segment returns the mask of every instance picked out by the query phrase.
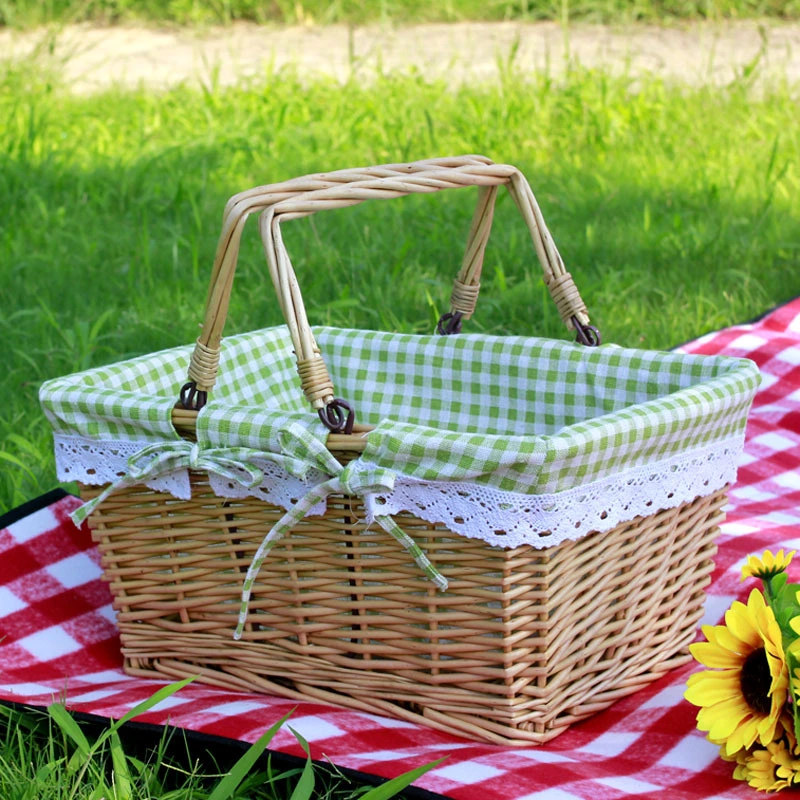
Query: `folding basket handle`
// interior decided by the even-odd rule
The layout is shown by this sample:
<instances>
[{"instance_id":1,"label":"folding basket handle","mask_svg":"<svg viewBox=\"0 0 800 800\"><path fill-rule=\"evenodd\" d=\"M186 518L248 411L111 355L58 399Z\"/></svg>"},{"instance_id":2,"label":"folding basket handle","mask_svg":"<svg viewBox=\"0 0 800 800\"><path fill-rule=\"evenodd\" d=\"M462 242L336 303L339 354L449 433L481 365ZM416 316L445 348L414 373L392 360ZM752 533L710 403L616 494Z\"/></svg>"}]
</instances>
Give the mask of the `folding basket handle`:
<instances>
[{"instance_id":1,"label":"folding basket handle","mask_svg":"<svg viewBox=\"0 0 800 800\"><path fill-rule=\"evenodd\" d=\"M216 381L222 332L226 318L242 233L249 216L283 200L317 190L339 186L363 180L412 175L423 171L457 167L467 163L490 164L490 160L482 156L465 156L454 158L440 158L409 163L391 164L313 174L278 183L252 188L231 197L224 210L222 229L215 256L205 307L205 317L189 367L189 381L181 388L180 407L195 411L201 409Z\"/></svg>"},{"instance_id":2,"label":"folding basket handle","mask_svg":"<svg viewBox=\"0 0 800 800\"><path fill-rule=\"evenodd\" d=\"M589 326L589 316L572 279L565 269L527 181L515 167L495 164L480 155L318 174L252 190L236 196L228 203L207 301L205 322L192 357L189 373L190 382L181 394L184 405L200 406L215 382L222 328L224 324L243 224L252 211L262 211L260 226L270 272L292 338L304 393L331 430L343 430L347 425L346 404L334 399L333 385L310 328L297 279L280 235L281 221L308 216L318 211L344 207L372 199L384 199L466 186L481 187L462 266L453 288L450 319L457 323L474 312L485 248L488 239L498 185L507 186L527 225L544 273L545 282L566 325L578 331L578 339L589 345L598 342L596 331Z\"/></svg>"}]
</instances>

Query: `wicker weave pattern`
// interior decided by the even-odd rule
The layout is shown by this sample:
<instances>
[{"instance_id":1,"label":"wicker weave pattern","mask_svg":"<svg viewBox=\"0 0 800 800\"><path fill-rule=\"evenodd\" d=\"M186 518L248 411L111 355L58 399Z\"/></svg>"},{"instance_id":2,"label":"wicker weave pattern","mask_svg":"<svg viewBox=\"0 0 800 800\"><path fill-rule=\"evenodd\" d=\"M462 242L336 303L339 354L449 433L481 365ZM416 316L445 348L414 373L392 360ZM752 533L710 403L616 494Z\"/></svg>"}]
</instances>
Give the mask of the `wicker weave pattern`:
<instances>
[{"instance_id":1,"label":"wicker weave pattern","mask_svg":"<svg viewBox=\"0 0 800 800\"><path fill-rule=\"evenodd\" d=\"M133 674L173 678L199 674L207 683L330 702L413 720L454 733L501 744L540 744L685 661L702 608L726 490L705 482L706 495L619 525L595 523L583 538L545 547L497 547L403 513L395 519L451 584L440 593L389 533L367 524L364 500L340 492L358 492L353 482L332 483L324 514L303 517L272 548L255 580L242 639L233 640L248 570L265 538L286 510L265 500L218 497L211 489L201 446L211 433L212 402L198 418L194 408L176 409L171 418L183 438L200 440L188 449L191 496L188 501L122 480L90 519L118 614L126 669ZM548 233L528 183L516 169L476 155L315 175L243 192L227 204L201 332L189 369L191 390L204 394L216 381L216 363L244 222L257 211L269 268L284 314L307 400L324 413L333 397L333 385L306 317L298 283L281 238L282 221L370 200L465 186L479 186L477 206L450 308L468 317L477 299L482 261L498 187L506 184L528 227L554 301L567 325L587 334L588 315ZM678 425L678 413L661 421L633 370L593 370L589 387L576 388L556 366L529 381L532 387L559 381L565 395L595 395L595 385L623 383L637 409L629 411L627 399L584 411L569 418L538 419L555 438L574 425L579 443L614 418L628 422L608 431L581 462L614 476L631 460L618 448L642 443L645 463L661 452L644 433L650 428L671 454L741 430L758 375L745 370L710 392L680 378L687 361L657 372L656 394L668 393L677 413L690 393L698 409L690 426ZM317 422L298 425L297 441L346 469L365 450L368 425L329 434L326 442L305 436ZM507 428L497 430L489 465L497 472L518 428L511 411ZM222 414L219 447L228 447L236 421L248 429L242 405ZM422 447L412 422L391 429L418 461ZM263 408L269 443L280 425L275 413L302 414L292 401L287 409ZM449 448L428 480L443 479L454 452ZM281 395L288 385L286 359L267 349L280 368ZM466 430L459 420L445 434L462 442ZM563 475L559 490L580 485L588 467L574 481ZM156 403L152 414L163 428L167 409ZM259 395L255 382L244 379L247 397ZM221 386L217 404L232 400ZM342 351L351 359L356 349L346 342ZM89 500L104 489L85 487ZM537 543L550 532L533 528ZM466 361L481 364L485 357L474 353Z\"/></svg>"},{"instance_id":2,"label":"wicker weave pattern","mask_svg":"<svg viewBox=\"0 0 800 800\"><path fill-rule=\"evenodd\" d=\"M688 660L686 649L700 617L725 491L566 545L542 550L493 548L404 515L399 521L422 545L435 565L450 577L450 590L440 594L421 576L388 534L365 529L360 501L346 497L332 498L325 517L305 519L288 539L277 545L259 575L243 640L232 642L244 573L264 533L284 511L259 502L218 502L201 474L193 473L193 500L185 502L138 487L115 493L98 511L92 523L118 610L126 669L133 674L172 678L200 673L207 682L233 688L261 690L295 698L313 698L417 721L461 735L504 744L541 743Z\"/></svg>"}]
</instances>

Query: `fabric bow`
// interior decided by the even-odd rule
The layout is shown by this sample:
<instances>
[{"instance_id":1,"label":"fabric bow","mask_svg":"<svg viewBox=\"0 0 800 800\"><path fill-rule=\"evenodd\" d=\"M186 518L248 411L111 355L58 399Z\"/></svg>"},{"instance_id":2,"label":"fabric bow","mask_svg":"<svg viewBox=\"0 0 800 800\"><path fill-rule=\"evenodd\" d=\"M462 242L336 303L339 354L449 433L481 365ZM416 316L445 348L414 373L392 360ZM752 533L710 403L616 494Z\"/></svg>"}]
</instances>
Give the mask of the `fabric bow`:
<instances>
[{"instance_id":1,"label":"fabric bow","mask_svg":"<svg viewBox=\"0 0 800 800\"><path fill-rule=\"evenodd\" d=\"M247 448L211 448L201 449L198 444L182 440L147 445L128 459L128 470L124 477L110 485L94 499L83 504L70 515L78 526L113 492L128 486L144 483L157 477L183 469L202 470L233 480L248 488L253 488L264 480L263 472L251 461L255 457L268 458L270 454Z\"/></svg>"},{"instance_id":2,"label":"fabric bow","mask_svg":"<svg viewBox=\"0 0 800 800\"><path fill-rule=\"evenodd\" d=\"M300 425L293 423L279 433L281 452L305 464L311 463L322 472L333 477L311 489L277 521L262 542L252 560L244 581L239 617L234 636L237 640L241 638L248 611L252 588L259 571L272 546L295 527L314 506L325 501L330 494L342 494L361 497L365 504L367 523L375 522L395 539L413 558L416 564L441 591L447 590L448 580L434 567L417 543L389 516L376 513L374 494L380 491L391 491L394 486L394 473L384 468L365 465L357 459L345 466L339 463L320 440Z\"/></svg>"}]
</instances>

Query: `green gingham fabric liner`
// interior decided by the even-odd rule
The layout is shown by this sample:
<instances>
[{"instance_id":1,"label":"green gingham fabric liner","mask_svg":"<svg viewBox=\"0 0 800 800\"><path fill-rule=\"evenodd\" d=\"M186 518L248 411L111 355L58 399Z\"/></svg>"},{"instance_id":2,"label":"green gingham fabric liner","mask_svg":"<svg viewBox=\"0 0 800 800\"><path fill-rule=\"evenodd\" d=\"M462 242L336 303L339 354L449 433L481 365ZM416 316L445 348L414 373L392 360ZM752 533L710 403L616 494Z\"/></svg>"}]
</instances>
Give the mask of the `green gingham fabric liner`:
<instances>
[{"instance_id":1,"label":"green gingham fabric liner","mask_svg":"<svg viewBox=\"0 0 800 800\"><path fill-rule=\"evenodd\" d=\"M368 437L364 461L418 480L476 481L502 490L535 494L557 492L642 463L655 462L686 450L743 435L747 412L759 380L757 367L747 360L634 350L608 346L590 349L566 342L534 338L469 335L446 337L318 328L314 332L332 375L338 395L355 406L359 420L378 425ZM280 428L295 421L319 436L323 431L301 395L288 334L283 327L236 336L224 341L218 386L198 419L198 440L204 448L244 447L278 453ZM151 441L176 439L168 418L184 376L191 350L188 346L47 382L41 389L41 403L57 434L95 439Z\"/></svg>"},{"instance_id":2,"label":"green gingham fabric liner","mask_svg":"<svg viewBox=\"0 0 800 800\"><path fill-rule=\"evenodd\" d=\"M185 376L192 348L180 347L47 381L41 388L39 395L42 408L56 434L61 433L97 441L110 440L145 442L156 442L179 438L171 423L171 410L175 403L175 388L180 375Z\"/></svg>"},{"instance_id":3,"label":"green gingham fabric liner","mask_svg":"<svg viewBox=\"0 0 800 800\"><path fill-rule=\"evenodd\" d=\"M192 346L184 346L47 381L40 389L40 403L55 433L95 440L153 442L179 438L171 424L171 412L187 374ZM296 412L299 421L310 416L298 384L289 331L280 327L233 337L224 342L223 367L213 393L214 402L230 407L241 404L247 408L245 414L253 423L241 418L237 428L244 436L252 426L256 429L257 447L264 448L267 442L261 432L272 425L270 420L259 419L259 410L271 407L282 412Z\"/></svg>"},{"instance_id":4,"label":"green gingham fabric liner","mask_svg":"<svg viewBox=\"0 0 800 800\"><path fill-rule=\"evenodd\" d=\"M613 347L587 348L567 342L533 338L466 335L448 337L404 335L321 328L314 333L329 366L338 394L353 404L361 420L375 424L362 459L420 480L468 480L509 491L537 494L559 492L641 464L656 462L690 449L743 436L748 411L759 381L758 368L749 360L699 357Z\"/></svg>"}]
</instances>

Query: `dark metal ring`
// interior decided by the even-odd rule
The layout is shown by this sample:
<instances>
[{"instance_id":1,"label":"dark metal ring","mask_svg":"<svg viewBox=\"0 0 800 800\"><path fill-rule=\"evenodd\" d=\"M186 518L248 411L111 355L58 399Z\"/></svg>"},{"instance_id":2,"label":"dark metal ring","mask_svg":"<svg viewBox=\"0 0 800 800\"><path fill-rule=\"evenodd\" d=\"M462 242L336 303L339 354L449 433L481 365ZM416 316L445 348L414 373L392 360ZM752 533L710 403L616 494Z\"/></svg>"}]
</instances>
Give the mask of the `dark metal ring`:
<instances>
[{"instance_id":1,"label":"dark metal ring","mask_svg":"<svg viewBox=\"0 0 800 800\"><path fill-rule=\"evenodd\" d=\"M180 401L183 408L189 410L194 410L199 411L206 405L208 394L206 391L198 391L197 386L195 381L190 381L183 385L180 391Z\"/></svg>"},{"instance_id":2,"label":"dark metal ring","mask_svg":"<svg viewBox=\"0 0 800 800\"><path fill-rule=\"evenodd\" d=\"M585 325L578 321L577 317L571 317L576 331L576 341L584 346L595 347L601 345L601 336L600 332L596 327L589 325Z\"/></svg>"},{"instance_id":3,"label":"dark metal ring","mask_svg":"<svg viewBox=\"0 0 800 800\"><path fill-rule=\"evenodd\" d=\"M352 407L346 401L339 399L335 399L322 408L318 410L319 417L323 424L332 432L350 434L352 433L355 417Z\"/></svg>"},{"instance_id":4,"label":"dark metal ring","mask_svg":"<svg viewBox=\"0 0 800 800\"><path fill-rule=\"evenodd\" d=\"M456 311L443 314L438 321L436 330L439 335L450 335L460 333L462 328L463 312Z\"/></svg>"}]
</instances>

